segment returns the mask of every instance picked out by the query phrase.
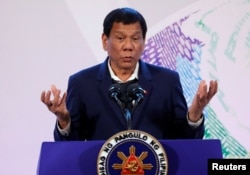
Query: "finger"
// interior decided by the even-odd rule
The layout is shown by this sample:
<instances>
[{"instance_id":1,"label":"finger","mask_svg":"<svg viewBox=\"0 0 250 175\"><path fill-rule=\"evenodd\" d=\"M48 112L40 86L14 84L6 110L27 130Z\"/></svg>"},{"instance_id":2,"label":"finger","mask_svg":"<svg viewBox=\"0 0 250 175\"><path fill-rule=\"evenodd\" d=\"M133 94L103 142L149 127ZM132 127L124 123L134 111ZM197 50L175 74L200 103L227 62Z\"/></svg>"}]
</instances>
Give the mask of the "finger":
<instances>
[{"instance_id":1,"label":"finger","mask_svg":"<svg viewBox=\"0 0 250 175\"><path fill-rule=\"evenodd\" d=\"M45 96L45 91L42 91L40 98L40 99L44 104Z\"/></svg>"},{"instance_id":2,"label":"finger","mask_svg":"<svg viewBox=\"0 0 250 175\"><path fill-rule=\"evenodd\" d=\"M53 95L54 95L54 97L53 102L52 100L53 105L58 106L60 103L61 99L60 95L61 91L60 90L56 90L58 91L55 91Z\"/></svg>"},{"instance_id":3,"label":"finger","mask_svg":"<svg viewBox=\"0 0 250 175\"><path fill-rule=\"evenodd\" d=\"M44 102L49 108L52 104L52 103L50 99L51 93L50 89L49 92L48 90L46 94L45 92L45 97Z\"/></svg>"},{"instance_id":4,"label":"finger","mask_svg":"<svg viewBox=\"0 0 250 175\"><path fill-rule=\"evenodd\" d=\"M213 96L217 93L218 85L217 81L210 81L210 85L208 95L208 100L210 101Z\"/></svg>"},{"instance_id":5,"label":"finger","mask_svg":"<svg viewBox=\"0 0 250 175\"><path fill-rule=\"evenodd\" d=\"M199 107L203 108L206 104L206 95L204 94L200 95L202 94L198 94L198 98L197 98L199 106Z\"/></svg>"},{"instance_id":6,"label":"finger","mask_svg":"<svg viewBox=\"0 0 250 175\"><path fill-rule=\"evenodd\" d=\"M54 106L58 106L60 103L61 99L60 95L61 91L60 89L57 89L55 85L51 85L51 90L54 97L53 101L52 102Z\"/></svg>"},{"instance_id":7,"label":"finger","mask_svg":"<svg viewBox=\"0 0 250 175\"><path fill-rule=\"evenodd\" d=\"M213 91L213 95L215 95L217 93L218 89L218 83L215 79L215 81L213 81L213 88L214 86Z\"/></svg>"},{"instance_id":8,"label":"finger","mask_svg":"<svg viewBox=\"0 0 250 175\"><path fill-rule=\"evenodd\" d=\"M59 105L61 105L61 104L66 102L66 95L67 97L66 93L64 93L60 101Z\"/></svg>"},{"instance_id":9,"label":"finger","mask_svg":"<svg viewBox=\"0 0 250 175\"><path fill-rule=\"evenodd\" d=\"M55 85L51 85L51 90L53 94L54 96L58 90Z\"/></svg>"},{"instance_id":10,"label":"finger","mask_svg":"<svg viewBox=\"0 0 250 175\"><path fill-rule=\"evenodd\" d=\"M201 100L202 98L204 101L207 96L207 86L205 81L203 80L202 80L199 86L198 92L200 99Z\"/></svg>"}]
</instances>

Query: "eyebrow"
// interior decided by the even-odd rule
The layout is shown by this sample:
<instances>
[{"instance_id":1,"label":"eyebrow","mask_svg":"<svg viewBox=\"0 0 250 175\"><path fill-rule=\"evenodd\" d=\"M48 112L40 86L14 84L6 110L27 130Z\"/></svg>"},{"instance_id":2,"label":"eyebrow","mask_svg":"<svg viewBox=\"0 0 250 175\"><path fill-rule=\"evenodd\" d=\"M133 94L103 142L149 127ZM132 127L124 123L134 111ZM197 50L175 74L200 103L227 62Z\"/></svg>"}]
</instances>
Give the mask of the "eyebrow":
<instances>
[{"instance_id":1,"label":"eyebrow","mask_svg":"<svg viewBox=\"0 0 250 175\"><path fill-rule=\"evenodd\" d=\"M138 31L140 30L136 31L131 35L136 35L140 34L141 36L142 32L143 31ZM127 32L119 31L115 31L114 34L125 34Z\"/></svg>"}]
</instances>

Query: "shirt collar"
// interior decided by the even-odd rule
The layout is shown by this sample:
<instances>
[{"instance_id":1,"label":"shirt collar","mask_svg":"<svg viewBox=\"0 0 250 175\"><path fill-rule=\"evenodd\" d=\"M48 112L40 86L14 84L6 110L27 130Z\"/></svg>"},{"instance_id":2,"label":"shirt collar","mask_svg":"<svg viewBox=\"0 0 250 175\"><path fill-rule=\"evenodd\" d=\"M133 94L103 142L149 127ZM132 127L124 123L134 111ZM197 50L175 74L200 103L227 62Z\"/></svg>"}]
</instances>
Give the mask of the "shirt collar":
<instances>
[{"instance_id":1,"label":"shirt collar","mask_svg":"<svg viewBox=\"0 0 250 175\"><path fill-rule=\"evenodd\" d=\"M138 79L139 64L137 61L137 63L134 71L131 75L126 81L135 80L133 79ZM109 58L108 64L108 68L112 79L118 82L125 82L121 80L120 79L118 76L116 76L112 69L110 65L110 60Z\"/></svg>"}]
</instances>

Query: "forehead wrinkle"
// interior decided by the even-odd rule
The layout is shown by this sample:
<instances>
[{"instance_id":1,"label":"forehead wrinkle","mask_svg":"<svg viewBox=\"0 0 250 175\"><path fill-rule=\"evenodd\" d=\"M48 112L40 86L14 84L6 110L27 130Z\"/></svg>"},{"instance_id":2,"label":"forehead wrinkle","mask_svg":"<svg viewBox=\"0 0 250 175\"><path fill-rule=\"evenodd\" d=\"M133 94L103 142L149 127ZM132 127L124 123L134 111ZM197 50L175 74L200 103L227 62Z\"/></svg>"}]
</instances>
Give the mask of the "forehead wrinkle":
<instances>
[{"instance_id":1,"label":"forehead wrinkle","mask_svg":"<svg viewBox=\"0 0 250 175\"><path fill-rule=\"evenodd\" d=\"M137 30L139 31L130 32L132 33L128 32L130 30L117 30L113 32L115 33L113 34L122 34L122 35L126 34L137 35L141 35L142 34L141 31Z\"/></svg>"}]
</instances>

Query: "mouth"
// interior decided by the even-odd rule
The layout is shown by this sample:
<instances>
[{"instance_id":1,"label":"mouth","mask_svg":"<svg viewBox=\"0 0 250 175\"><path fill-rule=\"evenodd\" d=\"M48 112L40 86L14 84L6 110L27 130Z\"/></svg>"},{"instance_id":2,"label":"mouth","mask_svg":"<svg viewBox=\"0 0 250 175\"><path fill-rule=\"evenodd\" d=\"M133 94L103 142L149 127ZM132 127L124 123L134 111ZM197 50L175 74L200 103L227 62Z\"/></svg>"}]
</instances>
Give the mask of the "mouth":
<instances>
[{"instance_id":1,"label":"mouth","mask_svg":"<svg viewBox=\"0 0 250 175\"><path fill-rule=\"evenodd\" d=\"M133 60L133 57L131 56L125 56L123 57L122 57L124 61L129 61Z\"/></svg>"}]
</instances>

